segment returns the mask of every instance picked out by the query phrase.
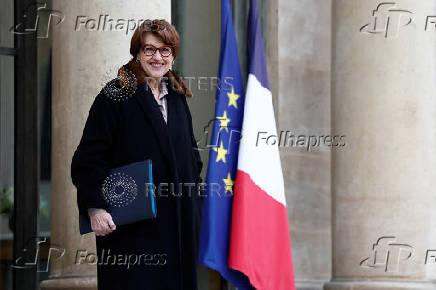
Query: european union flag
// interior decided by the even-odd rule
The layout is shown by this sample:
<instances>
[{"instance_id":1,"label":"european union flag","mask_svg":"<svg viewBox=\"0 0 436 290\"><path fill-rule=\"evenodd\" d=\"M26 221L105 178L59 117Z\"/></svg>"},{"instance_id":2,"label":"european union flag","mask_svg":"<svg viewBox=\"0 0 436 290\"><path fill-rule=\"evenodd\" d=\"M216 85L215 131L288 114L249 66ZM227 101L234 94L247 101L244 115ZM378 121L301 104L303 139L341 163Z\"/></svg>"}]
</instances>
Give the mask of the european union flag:
<instances>
[{"instance_id":1,"label":"european union flag","mask_svg":"<svg viewBox=\"0 0 436 290\"><path fill-rule=\"evenodd\" d=\"M229 0L221 0L221 42L219 72L219 84L216 94L215 116L211 141L211 146L209 156L209 164L206 179L205 197L203 211L203 221L199 257L199 263L216 270L227 280L240 289L252 289L246 276L239 272L228 267L228 257L234 182L237 164L240 134L242 125L244 105L244 91L239 62L237 45L232 20L232 14Z\"/></svg>"}]
</instances>

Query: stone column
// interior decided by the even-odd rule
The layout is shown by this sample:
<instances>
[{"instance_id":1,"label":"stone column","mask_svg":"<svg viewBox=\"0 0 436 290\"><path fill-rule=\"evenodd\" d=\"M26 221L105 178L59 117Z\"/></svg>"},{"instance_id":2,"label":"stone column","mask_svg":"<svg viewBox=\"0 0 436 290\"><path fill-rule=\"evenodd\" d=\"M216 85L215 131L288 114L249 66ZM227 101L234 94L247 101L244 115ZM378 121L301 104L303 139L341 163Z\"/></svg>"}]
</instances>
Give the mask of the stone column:
<instances>
[{"instance_id":1,"label":"stone column","mask_svg":"<svg viewBox=\"0 0 436 290\"><path fill-rule=\"evenodd\" d=\"M332 147L324 142L325 136L330 135L330 82L331 0L302 1L298 0L267 0L266 5L266 27L268 70L277 119L279 135L286 136L290 138L281 142L280 153L283 170L289 220L296 286L297 290L309 290L322 289L324 282L329 281L331 273L331 222L330 163ZM297 144L298 137L305 144ZM310 147L306 146L310 137Z\"/></svg>"},{"instance_id":2,"label":"stone column","mask_svg":"<svg viewBox=\"0 0 436 290\"><path fill-rule=\"evenodd\" d=\"M118 67L130 60L129 47L133 30L126 31L128 20L132 19L129 25L133 29L140 19L164 18L170 21L171 7L171 0L126 0L122 1L86 0L53 0L53 13L65 17L63 22L53 26L52 70L53 74L52 85L52 155L51 244L57 248L65 249L65 254L58 259L55 252L51 258L49 279L41 282L41 289L96 289L96 265L90 263L76 264L76 254L78 250L86 250L90 255L96 254L94 234L80 236L78 230L78 212L76 204L76 193L70 177L70 166L73 153L79 142L91 104L105 82L115 77ZM60 18L56 16L51 20L55 22ZM119 26L115 27L116 23L125 23ZM109 21L112 18L112 29Z\"/></svg>"},{"instance_id":3,"label":"stone column","mask_svg":"<svg viewBox=\"0 0 436 290\"><path fill-rule=\"evenodd\" d=\"M427 16L435 15L436 3L431 0L410 0L398 1L394 4L371 0L333 0L332 81L332 134L345 135L346 146L332 151L332 203L333 265L332 280L324 286L326 290L359 289L365 290L390 289L435 289L436 267L434 252L426 251L436 249L436 165L436 126L435 56L436 50L434 17L427 20Z\"/></svg>"}]
</instances>

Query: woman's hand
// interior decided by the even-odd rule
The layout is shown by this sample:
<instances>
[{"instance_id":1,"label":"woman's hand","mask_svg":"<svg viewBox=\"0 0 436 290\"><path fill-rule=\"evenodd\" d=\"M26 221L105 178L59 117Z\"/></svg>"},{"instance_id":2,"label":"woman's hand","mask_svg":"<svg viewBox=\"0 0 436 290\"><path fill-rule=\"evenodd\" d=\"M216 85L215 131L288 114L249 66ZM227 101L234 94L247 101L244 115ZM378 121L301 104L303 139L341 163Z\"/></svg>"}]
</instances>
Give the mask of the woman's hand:
<instances>
[{"instance_id":1,"label":"woman's hand","mask_svg":"<svg viewBox=\"0 0 436 290\"><path fill-rule=\"evenodd\" d=\"M116 225L114 223L112 219L112 217L105 209L97 208L89 208L88 211L91 223L91 227L97 236L104 236L110 233L114 230L116 229Z\"/></svg>"}]
</instances>

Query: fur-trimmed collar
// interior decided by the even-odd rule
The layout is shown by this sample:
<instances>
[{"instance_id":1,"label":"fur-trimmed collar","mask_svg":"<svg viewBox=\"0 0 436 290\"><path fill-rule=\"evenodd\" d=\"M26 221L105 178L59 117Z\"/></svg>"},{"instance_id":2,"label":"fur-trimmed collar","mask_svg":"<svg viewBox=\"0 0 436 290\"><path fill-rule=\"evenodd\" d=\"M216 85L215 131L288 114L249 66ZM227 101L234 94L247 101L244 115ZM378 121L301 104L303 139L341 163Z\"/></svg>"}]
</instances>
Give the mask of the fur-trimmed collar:
<instances>
[{"instance_id":1,"label":"fur-trimmed collar","mask_svg":"<svg viewBox=\"0 0 436 290\"><path fill-rule=\"evenodd\" d=\"M147 77L147 76L141 65L137 62L132 59L126 64L119 68L118 73L118 75L117 75L120 80L120 84L125 87L129 84L124 80L130 80L133 76L135 80L137 85L138 85L145 81Z\"/></svg>"}]
</instances>

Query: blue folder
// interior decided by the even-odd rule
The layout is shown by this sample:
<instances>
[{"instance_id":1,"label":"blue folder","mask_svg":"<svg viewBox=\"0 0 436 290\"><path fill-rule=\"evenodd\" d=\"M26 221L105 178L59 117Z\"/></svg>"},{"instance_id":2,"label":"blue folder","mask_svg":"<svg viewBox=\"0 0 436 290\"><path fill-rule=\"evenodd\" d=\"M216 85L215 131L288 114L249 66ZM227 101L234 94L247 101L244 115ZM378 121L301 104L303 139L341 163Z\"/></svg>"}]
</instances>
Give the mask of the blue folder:
<instances>
[{"instance_id":1,"label":"blue folder","mask_svg":"<svg viewBox=\"0 0 436 290\"><path fill-rule=\"evenodd\" d=\"M101 193L108 206L106 210L110 213L116 226L123 225L146 219L155 218L157 211L153 185L152 172L152 163L150 159L129 164L121 167L113 168L104 181L101 188ZM92 232L90 221L88 214L79 214L79 229L81 235Z\"/></svg>"}]
</instances>

